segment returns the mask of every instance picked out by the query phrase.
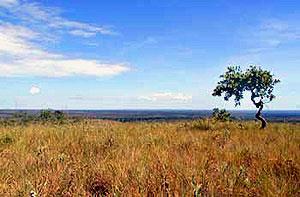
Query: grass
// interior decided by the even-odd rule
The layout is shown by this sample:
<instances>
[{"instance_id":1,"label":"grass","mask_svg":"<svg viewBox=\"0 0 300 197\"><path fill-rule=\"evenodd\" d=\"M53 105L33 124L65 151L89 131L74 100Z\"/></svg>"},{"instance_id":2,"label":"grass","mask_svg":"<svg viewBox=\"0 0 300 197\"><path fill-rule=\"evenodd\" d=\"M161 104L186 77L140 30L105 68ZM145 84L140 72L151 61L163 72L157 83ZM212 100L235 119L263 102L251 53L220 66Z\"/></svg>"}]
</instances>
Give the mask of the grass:
<instances>
[{"instance_id":1,"label":"grass","mask_svg":"<svg viewBox=\"0 0 300 197\"><path fill-rule=\"evenodd\" d=\"M123 123L107 121L94 121L90 120L61 125L52 123L46 124L35 123L26 125L0 126L0 196L29 196L30 192L35 192L39 196L99 196L103 195L116 196L279 196L300 196L300 124L293 124L273 123L264 131L258 129L258 125L254 122L240 122L222 123L206 120L183 122L141 123Z\"/></svg>"}]
</instances>

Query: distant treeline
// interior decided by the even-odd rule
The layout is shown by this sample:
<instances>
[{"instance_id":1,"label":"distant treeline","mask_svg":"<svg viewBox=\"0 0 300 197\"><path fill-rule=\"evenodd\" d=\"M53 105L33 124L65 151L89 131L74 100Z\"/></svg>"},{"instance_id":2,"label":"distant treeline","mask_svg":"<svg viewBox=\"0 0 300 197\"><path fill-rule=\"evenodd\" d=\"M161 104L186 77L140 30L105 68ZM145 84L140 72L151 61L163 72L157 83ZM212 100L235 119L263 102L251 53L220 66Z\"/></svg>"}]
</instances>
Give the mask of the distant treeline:
<instances>
[{"instance_id":1,"label":"distant treeline","mask_svg":"<svg viewBox=\"0 0 300 197\"><path fill-rule=\"evenodd\" d=\"M16 112L12 116L6 117L1 119L0 123L9 125L14 124L24 124L36 122L61 124L66 123L72 121L77 121L84 118L84 116L70 116L62 111L58 110L53 110L47 109L49 110L41 110L37 113ZM135 116L121 117L115 116L117 117L109 117L97 118L95 119L110 120L122 122L156 122L165 121L188 120L194 120L202 117L176 116L165 116L153 115L151 116ZM218 121L230 121L234 119L229 112L224 109L222 110L215 108L212 113L210 117ZM86 119L94 119L96 118L90 117L86 117Z\"/></svg>"},{"instance_id":2,"label":"distant treeline","mask_svg":"<svg viewBox=\"0 0 300 197\"><path fill-rule=\"evenodd\" d=\"M52 122L61 124L68 122L72 122L85 119L95 119L110 120L122 122L158 122L167 121L190 120L212 118L223 121L238 120L253 120L254 111L228 111L216 108L212 110L50 110L52 109L44 110L0 110L0 124L25 124L31 122L44 122L42 123ZM300 122L300 111L267 111L263 113L270 122Z\"/></svg>"},{"instance_id":3,"label":"distant treeline","mask_svg":"<svg viewBox=\"0 0 300 197\"><path fill-rule=\"evenodd\" d=\"M36 122L48 123L49 122L58 124L62 124L67 122L68 121L72 121L79 120L79 118L71 118L61 111L57 110L42 110L38 113L33 114L29 114L25 112L17 112L13 114L13 115L9 117L5 117L0 119L0 124L5 125L24 124Z\"/></svg>"}]
</instances>

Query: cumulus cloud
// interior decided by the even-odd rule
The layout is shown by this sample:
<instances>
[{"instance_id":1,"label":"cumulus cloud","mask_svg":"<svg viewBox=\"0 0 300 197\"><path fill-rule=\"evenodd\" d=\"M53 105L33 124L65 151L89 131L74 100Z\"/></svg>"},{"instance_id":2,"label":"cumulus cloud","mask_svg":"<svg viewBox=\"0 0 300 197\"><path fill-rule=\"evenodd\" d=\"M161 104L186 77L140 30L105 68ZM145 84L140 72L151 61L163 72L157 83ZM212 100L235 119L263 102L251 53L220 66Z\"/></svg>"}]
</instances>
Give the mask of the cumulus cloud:
<instances>
[{"instance_id":1,"label":"cumulus cloud","mask_svg":"<svg viewBox=\"0 0 300 197\"><path fill-rule=\"evenodd\" d=\"M182 102L186 103L191 101L192 100L192 96L181 93L161 92L163 93L155 93L150 95L144 96L140 96L139 98L140 100L144 100L154 102L173 102Z\"/></svg>"},{"instance_id":2,"label":"cumulus cloud","mask_svg":"<svg viewBox=\"0 0 300 197\"><path fill-rule=\"evenodd\" d=\"M41 90L40 89L38 86L34 85L32 85L32 86L29 91L29 92L31 95L35 95L39 94Z\"/></svg>"}]
</instances>

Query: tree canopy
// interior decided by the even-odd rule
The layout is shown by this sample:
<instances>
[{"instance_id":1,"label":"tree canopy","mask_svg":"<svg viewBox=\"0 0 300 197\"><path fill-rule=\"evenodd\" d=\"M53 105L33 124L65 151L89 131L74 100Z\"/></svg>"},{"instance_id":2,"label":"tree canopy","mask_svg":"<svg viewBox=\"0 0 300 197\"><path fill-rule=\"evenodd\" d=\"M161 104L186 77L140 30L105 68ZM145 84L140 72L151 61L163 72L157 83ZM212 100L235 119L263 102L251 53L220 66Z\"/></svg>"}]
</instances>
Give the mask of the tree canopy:
<instances>
[{"instance_id":1,"label":"tree canopy","mask_svg":"<svg viewBox=\"0 0 300 197\"><path fill-rule=\"evenodd\" d=\"M238 66L232 66L228 67L226 72L220 76L221 80L218 82L217 86L213 91L213 96L224 96L224 100L228 101L232 97L234 96L235 106L241 105L241 101L244 97L244 93L248 90L251 94L251 100L253 103L259 110L256 115L256 118L262 121L262 128L266 127L266 122L261 116L261 111L265 103L271 102L275 97L274 93L273 95L274 86L281 81L275 78L271 72L267 70L263 70L261 67L252 65L244 71Z\"/></svg>"},{"instance_id":2,"label":"tree canopy","mask_svg":"<svg viewBox=\"0 0 300 197\"><path fill-rule=\"evenodd\" d=\"M227 102L231 97L234 97L235 104L236 106L241 104L241 101L244 97L244 92L248 90L251 94L251 100L255 103L261 102L266 103L271 101L276 97L273 93L274 88L275 84L279 83L280 80L274 78L270 71L264 70L260 67L255 66L251 66L245 71L241 70L240 66L230 66L224 74L220 76L221 80L216 87L213 92L213 96L221 96L224 92L224 98ZM259 101L255 100L259 98Z\"/></svg>"}]
</instances>

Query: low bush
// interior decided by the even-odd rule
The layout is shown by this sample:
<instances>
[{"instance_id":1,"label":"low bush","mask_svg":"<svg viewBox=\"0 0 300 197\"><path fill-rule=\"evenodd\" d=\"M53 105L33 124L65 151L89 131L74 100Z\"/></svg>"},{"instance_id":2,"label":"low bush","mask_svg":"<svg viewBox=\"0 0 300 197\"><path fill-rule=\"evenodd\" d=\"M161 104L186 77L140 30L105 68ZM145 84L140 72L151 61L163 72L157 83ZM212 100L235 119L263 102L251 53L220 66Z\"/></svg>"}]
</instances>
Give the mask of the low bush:
<instances>
[{"instance_id":1,"label":"low bush","mask_svg":"<svg viewBox=\"0 0 300 197\"><path fill-rule=\"evenodd\" d=\"M231 121L232 119L230 112L228 112L228 111L224 109L215 108L213 109L212 118L218 121Z\"/></svg>"}]
</instances>

